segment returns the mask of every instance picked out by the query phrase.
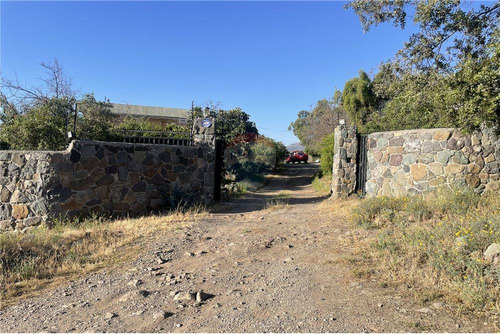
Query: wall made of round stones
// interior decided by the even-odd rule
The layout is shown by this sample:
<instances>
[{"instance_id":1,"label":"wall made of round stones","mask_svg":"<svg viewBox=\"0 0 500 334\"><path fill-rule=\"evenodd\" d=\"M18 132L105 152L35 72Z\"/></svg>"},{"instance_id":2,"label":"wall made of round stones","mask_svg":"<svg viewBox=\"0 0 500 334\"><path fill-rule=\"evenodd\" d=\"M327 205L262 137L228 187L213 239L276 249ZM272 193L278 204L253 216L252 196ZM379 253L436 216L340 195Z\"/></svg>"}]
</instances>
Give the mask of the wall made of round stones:
<instances>
[{"instance_id":1,"label":"wall made of round stones","mask_svg":"<svg viewBox=\"0 0 500 334\"><path fill-rule=\"evenodd\" d=\"M188 146L164 145L144 145L87 141L74 141L66 152L0 151L0 231L11 230L22 230L41 223L51 217L63 215L70 218L76 215L86 215L92 213L102 213L116 215L136 214L149 211L158 211L168 208L182 200L209 203L213 200L214 188L215 155L212 147L208 145Z\"/></svg>"},{"instance_id":2,"label":"wall made of round stones","mask_svg":"<svg viewBox=\"0 0 500 334\"><path fill-rule=\"evenodd\" d=\"M355 192L356 184L356 169L358 146L356 127L349 127L346 125L340 125L335 129L334 136L334 141L335 147L334 151L332 175L332 198L338 198L345 197Z\"/></svg>"},{"instance_id":3,"label":"wall made of round stones","mask_svg":"<svg viewBox=\"0 0 500 334\"><path fill-rule=\"evenodd\" d=\"M472 135L465 135L455 129L426 129L378 133L370 134L367 140L367 175L366 190L367 196L378 196L382 195L391 196L414 194L430 191L442 186L467 186L480 193L486 190L499 191L500 145L500 140L490 128Z\"/></svg>"}]
</instances>

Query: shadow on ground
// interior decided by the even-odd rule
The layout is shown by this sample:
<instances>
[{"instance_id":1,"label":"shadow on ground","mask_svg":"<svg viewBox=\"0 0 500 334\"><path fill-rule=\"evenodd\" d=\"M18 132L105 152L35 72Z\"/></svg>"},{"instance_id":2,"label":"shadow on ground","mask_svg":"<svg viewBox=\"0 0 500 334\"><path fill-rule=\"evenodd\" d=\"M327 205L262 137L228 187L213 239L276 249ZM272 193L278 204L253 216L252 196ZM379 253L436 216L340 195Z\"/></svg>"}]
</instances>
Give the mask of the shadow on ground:
<instances>
[{"instance_id":1,"label":"shadow on ground","mask_svg":"<svg viewBox=\"0 0 500 334\"><path fill-rule=\"evenodd\" d=\"M309 192L306 194L300 191L311 184L315 174L319 171L319 164L309 164L285 165L282 173L279 178L273 179L261 190L247 193L244 197L235 199L225 202L221 202L221 206L213 212L216 213L243 213L256 211L264 209L269 201L273 200L278 193L284 192L290 196L284 200L290 205L315 203L324 200L328 196L320 196L314 192Z\"/></svg>"}]
</instances>

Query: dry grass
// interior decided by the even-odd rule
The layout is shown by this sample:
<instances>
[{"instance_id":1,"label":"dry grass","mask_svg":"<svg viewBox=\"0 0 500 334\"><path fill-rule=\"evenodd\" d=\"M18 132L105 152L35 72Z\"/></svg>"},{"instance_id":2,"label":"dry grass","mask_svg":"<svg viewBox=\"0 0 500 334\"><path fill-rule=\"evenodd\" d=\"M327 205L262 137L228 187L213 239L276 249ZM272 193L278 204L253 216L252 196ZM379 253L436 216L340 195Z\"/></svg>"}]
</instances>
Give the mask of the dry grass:
<instances>
[{"instance_id":1,"label":"dry grass","mask_svg":"<svg viewBox=\"0 0 500 334\"><path fill-rule=\"evenodd\" d=\"M318 205L318 209L322 214L326 214L330 216L343 217L349 217L353 209L359 205L360 201L359 197L353 197L346 199L339 199L324 201Z\"/></svg>"},{"instance_id":2,"label":"dry grass","mask_svg":"<svg viewBox=\"0 0 500 334\"><path fill-rule=\"evenodd\" d=\"M271 211L280 210L288 207L289 206L288 201L289 203L290 194L285 192L281 192L266 201L265 210Z\"/></svg>"},{"instance_id":3,"label":"dry grass","mask_svg":"<svg viewBox=\"0 0 500 334\"><path fill-rule=\"evenodd\" d=\"M200 208L193 208L188 210L177 210L165 215L159 215L137 218L131 218L112 221L97 218L69 223L65 222L58 223L51 229L43 227L34 228L26 233L9 233L0 235L0 308L17 300L40 290L44 287L91 272L106 266L112 266L125 261L138 255L144 246L144 240L176 229L180 229L203 217L206 213Z\"/></svg>"},{"instance_id":4,"label":"dry grass","mask_svg":"<svg viewBox=\"0 0 500 334\"><path fill-rule=\"evenodd\" d=\"M330 175L325 175L321 178L317 176L313 179L312 183L312 187L317 191L319 195L324 196L330 194L331 188L332 176Z\"/></svg>"},{"instance_id":5,"label":"dry grass","mask_svg":"<svg viewBox=\"0 0 500 334\"><path fill-rule=\"evenodd\" d=\"M361 201L352 209L351 218L355 224L366 229L372 237L352 244L355 249L354 254L359 266L374 268L375 272L367 273L377 277L381 282L399 285L406 288L424 304L429 304L438 298L443 300L460 312L484 312L493 316L500 314L500 268L485 262L482 255L486 248L494 242L500 242L500 197L496 194L487 194L481 197L469 191L448 189L424 197L370 198Z\"/></svg>"}]
</instances>

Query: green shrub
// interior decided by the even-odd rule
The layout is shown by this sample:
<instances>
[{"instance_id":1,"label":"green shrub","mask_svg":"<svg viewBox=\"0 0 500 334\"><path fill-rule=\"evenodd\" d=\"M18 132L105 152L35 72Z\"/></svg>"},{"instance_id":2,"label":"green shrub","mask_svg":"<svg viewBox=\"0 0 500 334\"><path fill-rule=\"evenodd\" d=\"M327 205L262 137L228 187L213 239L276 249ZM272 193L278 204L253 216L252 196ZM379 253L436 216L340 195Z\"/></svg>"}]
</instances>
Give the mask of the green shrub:
<instances>
[{"instance_id":1,"label":"green shrub","mask_svg":"<svg viewBox=\"0 0 500 334\"><path fill-rule=\"evenodd\" d=\"M116 126L115 130L119 136L133 136L156 137L163 137L167 136L171 138L183 138L187 136L181 133L188 133L191 131L187 127L174 123L170 123L163 125L159 123L152 122L149 118L141 117L126 117ZM128 131L126 132L120 130L139 130L136 132ZM172 132L167 135L160 132ZM161 133L149 132L145 131L158 131Z\"/></svg>"},{"instance_id":2,"label":"green shrub","mask_svg":"<svg viewBox=\"0 0 500 334\"><path fill-rule=\"evenodd\" d=\"M1 125L0 140L6 143L10 149L21 150L27 150L31 149L40 150L61 150L66 148L67 144L67 137L65 132L66 126L66 116L71 107L71 102L66 99L54 99L49 100L45 103L32 108L23 114L17 113L13 113L6 117Z\"/></svg>"},{"instance_id":3,"label":"green shrub","mask_svg":"<svg viewBox=\"0 0 500 334\"><path fill-rule=\"evenodd\" d=\"M236 181L240 181L246 179L253 181L263 181L264 175L270 171L270 167L262 162L249 161L245 161L242 163L236 163L229 167L228 171L236 176Z\"/></svg>"},{"instance_id":4,"label":"green shrub","mask_svg":"<svg viewBox=\"0 0 500 334\"><path fill-rule=\"evenodd\" d=\"M327 195L330 193L331 189L331 176L327 175L326 175L322 177L317 176L313 179L312 184L313 188L319 193L322 195Z\"/></svg>"},{"instance_id":5,"label":"green shrub","mask_svg":"<svg viewBox=\"0 0 500 334\"><path fill-rule=\"evenodd\" d=\"M333 164L334 144L334 133L333 133L323 138L320 145L320 169L324 175L332 175Z\"/></svg>"},{"instance_id":6,"label":"green shrub","mask_svg":"<svg viewBox=\"0 0 500 334\"><path fill-rule=\"evenodd\" d=\"M66 131L68 122L68 130L73 130L74 118L74 99L64 98L51 98L28 108L23 113L11 109L9 113L3 113L1 118L0 141L4 142L3 146L19 150L64 150L68 144ZM97 101L92 94L87 94L78 102L77 129L77 137L82 139L103 140L110 140L114 138L112 127L113 116L110 111L111 103Z\"/></svg>"}]
</instances>

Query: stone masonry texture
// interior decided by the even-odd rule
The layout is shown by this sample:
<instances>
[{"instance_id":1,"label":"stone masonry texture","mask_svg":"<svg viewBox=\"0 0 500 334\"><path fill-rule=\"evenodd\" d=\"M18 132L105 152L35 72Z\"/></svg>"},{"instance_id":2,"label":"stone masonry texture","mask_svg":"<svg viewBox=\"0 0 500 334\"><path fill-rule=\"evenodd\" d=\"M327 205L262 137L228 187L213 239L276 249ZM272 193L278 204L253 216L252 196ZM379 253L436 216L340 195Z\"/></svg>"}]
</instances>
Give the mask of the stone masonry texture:
<instances>
[{"instance_id":1,"label":"stone masonry texture","mask_svg":"<svg viewBox=\"0 0 500 334\"><path fill-rule=\"evenodd\" d=\"M334 151L332 177L332 197L337 198L344 197L354 193L356 186L356 162L358 149L358 145L356 129L355 127L349 127L346 125L340 125L335 129L334 138Z\"/></svg>"},{"instance_id":2,"label":"stone masonry texture","mask_svg":"<svg viewBox=\"0 0 500 334\"><path fill-rule=\"evenodd\" d=\"M212 145L189 146L113 143L81 140L72 142L67 150L58 152L40 151L0 151L0 232L11 230L21 230L50 221L53 217L63 217L72 218L76 216L94 214L119 215L134 215L148 212L165 210L182 202L199 202L207 204L213 201L215 155Z\"/></svg>"},{"instance_id":3,"label":"stone masonry texture","mask_svg":"<svg viewBox=\"0 0 500 334\"><path fill-rule=\"evenodd\" d=\"M471 135L466 135L455 129L423 129L377 133L369 134L367 140L367 173L366 196L393 196L417 194L434 190L440 187L466 186L478 193L486 191L499 191L500 165L500 140L490 128Z\"/></svg>"}]
</instances>

